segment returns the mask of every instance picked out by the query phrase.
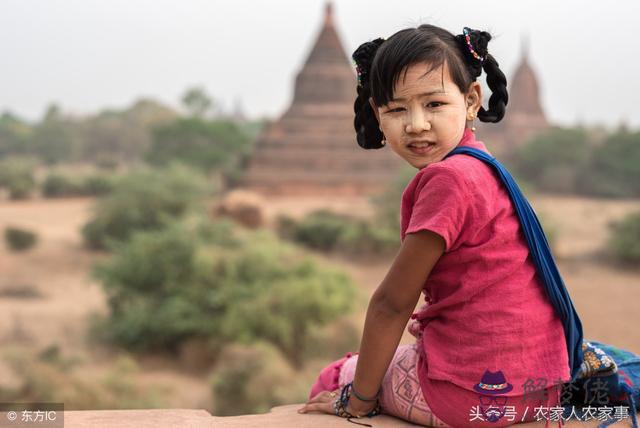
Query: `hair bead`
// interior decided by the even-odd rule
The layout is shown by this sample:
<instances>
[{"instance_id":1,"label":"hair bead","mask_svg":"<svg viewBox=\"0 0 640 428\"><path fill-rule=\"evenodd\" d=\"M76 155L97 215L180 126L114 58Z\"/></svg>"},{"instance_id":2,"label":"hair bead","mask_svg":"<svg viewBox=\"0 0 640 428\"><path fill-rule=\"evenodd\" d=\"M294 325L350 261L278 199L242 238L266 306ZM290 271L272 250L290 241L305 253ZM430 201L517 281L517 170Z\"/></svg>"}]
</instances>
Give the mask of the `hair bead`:
<instances>
[{"instance_id":1,"label":"hair bead","mask_svg":"<svg viewBox=\"0 0 640 428\"><path fill-rule=\"evenodd\" d=\"M483 57L478 54L473 47L471 42L470 39L470 33L471 29L467 27L463 27L463 31L467 45L468 48L472 55L482 63L483 63L486 57L486 55Z\"/></svg>"}]
</instances>

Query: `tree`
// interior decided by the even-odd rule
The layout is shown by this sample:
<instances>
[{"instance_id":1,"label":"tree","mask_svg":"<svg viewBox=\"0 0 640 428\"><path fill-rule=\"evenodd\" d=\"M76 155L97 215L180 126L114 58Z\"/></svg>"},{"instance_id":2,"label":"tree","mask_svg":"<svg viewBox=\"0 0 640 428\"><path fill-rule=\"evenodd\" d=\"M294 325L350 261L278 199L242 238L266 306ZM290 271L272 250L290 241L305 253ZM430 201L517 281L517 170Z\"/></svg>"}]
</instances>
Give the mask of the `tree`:
<instances>
[{"instance_id":1,"label":"tree","mask_svg":"<svg viewBox=\"0 0 640 428\"><path fill-rule=\"evenodd\" d=\"M32 128L25 122L10 112L4 111L0 117L0 157L15 155L28 155L28 148L27 143L32 132Z\"/></svg>"},{"instance_id":2,"label":"tree","mask_svg":"<svg viewBox=\"0 0 640 428\"><path fill-rule=\"evenodd\" d=\"M610 135L600 144L595 148L589 157L589 161L582 169L579 174L578 187L580 191L591 195L615 197L640 197L640 132L630 132L622 130Z\"/></svg>"},{"instance_id":3,"label":"tree","mask_svg":"<svg viewBox=\"0 0 640 428\"><path fill-rule=\"evenodd\" d=\"M35 128L30 143L33 154L48 164L52 164L64 161L69 161L75 156L74 141L74 136L72 132L72 124L65 120L61 115L59 106L53 103L48 106L43 119Z\"/></svg>"},{"instance_id":4,"label":"tree","mask_svg":"<svg viewBox=\"0 0 640 428\"><path fill-rule=\"evenodd\" d=\"M562 192L574 192L576 188L576 178L578 173L588 161L589 154L592 149L589 143L589 139L584 129L577 129L554 127L546 132L535 136L528 142L517 150L514 159L514 174L537 186L540 190Z\"/></svg>"},{"instance_id":5,"label":"tree","mask_svg":"<svg viewBox=\"0 0 640 428\"><path fill-rule=\"evenodd\" d=\"M182 102L188 111L191 117L201 118L214 106L213 100L208 95L203 87L194 87L189 89L188 89L182 98Z\"/></svg>"},{"instance_id":6,"label":"tree","mask_svg":"<svg viewBox=\"0 0 640 428\"><path fill-rule=\"evenodd\" d=\"M207 121L194 117L185 119L179 119L169 124L155 127L152 132L152 143L147 160L151 163L157 165L164 165L175 159L180 160L201 170L207 172L214 170L223 171L231 171L236 168L240 158L250 149L250 140L244 132L235 124L229 121Z\"/></svg>"}]
</instances>

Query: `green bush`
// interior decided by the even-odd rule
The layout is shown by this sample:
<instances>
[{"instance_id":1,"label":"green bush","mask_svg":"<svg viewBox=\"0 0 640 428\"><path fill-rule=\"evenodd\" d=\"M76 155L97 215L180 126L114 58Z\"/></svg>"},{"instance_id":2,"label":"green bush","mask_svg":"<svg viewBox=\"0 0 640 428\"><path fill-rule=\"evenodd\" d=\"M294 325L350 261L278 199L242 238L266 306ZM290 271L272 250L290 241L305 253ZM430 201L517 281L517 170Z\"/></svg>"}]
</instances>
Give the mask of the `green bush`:
<instances>
[{"instance_id":1,"label":"green bush","mask_svg":"<svg viewBox=\"0 0 640 428\"><path fill-rule=\"evenodd\" d=\"M117 169L118 165L118 161L113 155L99 154L94 161L96 166L101 169L111 171Z\"/></svg>"},{"instance_id":2,"label":"green bush","mask_svg":"<svg viewBox=\"0 0 640 428\"><path fill-rule=\"evenodd\" d=\"M167 407L168 395L148 386L142 386L136 380L139 370L134 359L125 355L118 355L106 373L95 372L95 367L88 368L85 364L85 357L78 355L65 355L56 344L38 351L28 350L13 346L3 346L1 357L3 366L9 367L19 386L14 388L8 387L0 388L0 399L4 402L57 402L64 403L66 408L80 410L158 408ZM88 381L86 374L89 370L93 374Z\"/></svg>"},{"instance_id":3,"label":"green bush","mask_svg":"<svg viewBox=\"0 0 640 428\"><path fill-rule=\"evenodd\" d=\"M335 360L338 356L342 356L349 352L353 352L359 348L362 332L362 327L359 321L354 321L352 317L348 317L344 316L337 319L321 328L313 329L303 350L303 359L306 361L328 361ZM366 305L366 299L362 301Z\"/></svg>"},{"instance_id":4,"label":"green bush","mask_svg":"<svg viewBox=\"0 0 640 428\"><path fill-rule=\"evenodd\" d=\"M79 179L58 173L54 172L47 176L42 184L42 195L49 198L62 197L80 196L84 194L82 185Z\"/></svg>"},{"instance_id":5,"label":"green bush","mask_svg":"<svg viewBox=\"0 0 640 428\"><path fill-rule=\"evenodd\" d=\"M57 172L51 172L45 179L42 184L42 195L49 198L62 197L89 196L101 196L110 192L115 185L116 178L112 175L104 174L97 174L84 177L77 177Z\"/></svg>"},{"instance_id":6,"label":"green bush","mask_svg":"<svg viewBox=\"0 0 640 428\"><path fill-rule=\"evenodd\" d=\"M347 275L330 267L321 267L307 257L300 255L295 247L279 242L268 230L241 231L229 220L221 220L215 223L205 224L195 221L174 222L159 230L134 232L129 240L115 245L113 257L97 266L94 273L103 284L108 298L110 316L94 327L95 334L132 350L166 349L176 351L188 338L204 338L217 346L230 342L250 343L256 340L267 340L280 349L297 368L302 365L302 351L312 330L329 322L335 317L351 309L355 288Z\"/></svg>"},{"instance_id":7,"label":"green bush","mask_svg":"<svg viewBox=\"0 0 640 428\"><path fill-rule=\"evenodd\" d=\"M33 232L24 229L12 227L7 227L4 234L6 243L11 250L16 252L21 251L25 251L30 249L36 245L37 241L37 235Z\"/></svg>"},{"instance_id":8,"label":"green bush","mask_svg":"<svg viewBox=\"0 0 640 428\"><path fill-rule=\"evenodd\" d=\"M329 323L337 316L351 310L355 293L353 283L345 273L329 266L320 266L308 257L296 256L296 249L282 244L265 234L262 238L254 237L250 246L246 247L243 252L229 259L221 259L217 265L216 272L224 277L225 282L231 291L230 304L224 325L227 337L233 337L242 342L249 343L258 338L266 339L282 350L297 369L303 364L301 352L307 342L308 335L316 327Z\"/></svg>"},{"instance_id":9,"label":"green bush","mask_svg":"<svg viewBox=\"0 0 640 428\"><path fill-rule=\"evenodd\" d=\"M83 185L83 194L86 196L102 196L107 194L111 192L115 186L116 178L115 176L106 174L96 174L84 178Z\"/></svg>"},{"instance_id":10,"label":"green bush","mask_svg":"<svg viewBox=\"0 0 640 428\"><path fill-rule=\"evenodd\" d=\"M399 230L374 224L370 221L332 212L323 208L310 213L298 222L291 218L284 216L279 216L277 220L278 233L281 237L295 241L310 248L326 252L331 252L335 251L352 256L386 255L397 250L399 243Z\"/></svg>"},{"instance_id":11,"label":"green bush","mask_svg":"<svg viewBox=\"0 0 640 428\"><path fill-rule=\"evenodd\" d=\"M611 224L611 233L607 242L607 246L616 259L624 263L629 263L637 266L640 261L640 212L636 212L626 216L622 220Z\"/></svg>"},{"instance_id":12,"label":"green bush","mask_svg":"<svg viewBox=\"0 0 640 428\"><path fill-rule=\"evenodd\" d=\"M11 199L23 199L28 197L35 188L35 180L33 171L35 167L34 161L26 158L8 158L0 162L0 186L8 189Z\"/></svg>"},{"instance_id":13,"label":"green bush","mask_svg":"<svg viewBox=\"0 0 640 428\"><path fill-rule=\"evenodd\" d=\"M317 249L323 251L332 251L338 243L341 235L345 233L352 218L345 215L337 214L327 210L321 209L310 213L306 216L296 225L293 237L295 241L301 243L310 248Z\"/></svg>"},{"instance_id":14,"label":"green bush","mask_svg":"<svg viewBox=\"0 0 640 428\"><path fill-rule=\"evenodd\" d=\"M275 223L277 232L280 237L284 239L290 240L294 240L297 222L294 218L284 214L280 214L276 216Z\"/></svg>"},{"instance_id":15,"label":"green bush","mask_svg":"<svg viewBox=\"0 0 640 428\"><path fill-rule=\"evenodd\" d=\"M185 214L202 203L206 194L204 178L190 169L175 165L165 170L144 170L131 173L118 180L110 193L99 200L95 209L94 217L81 229L88 246L95 249L106 249L108 240L121 241L126 240L134 230L157 230L168 222Z\"/></svg>"},{"instance_id":16,"label":"green bush","mask_svg":"<svg viewBox=\"0 0 640 428\"><path fill-rule=\"evenodd\" d=\"M304 399L304 396L292 397L292 380L296 374L279 351L271 345L263 341L250 345L231 345L225 348L222 354L211 379L211 385L214 397L214 414L220 416L263 413L267 413L272 407L289 402L297 402Z\"/></svg>"}]
</instances>

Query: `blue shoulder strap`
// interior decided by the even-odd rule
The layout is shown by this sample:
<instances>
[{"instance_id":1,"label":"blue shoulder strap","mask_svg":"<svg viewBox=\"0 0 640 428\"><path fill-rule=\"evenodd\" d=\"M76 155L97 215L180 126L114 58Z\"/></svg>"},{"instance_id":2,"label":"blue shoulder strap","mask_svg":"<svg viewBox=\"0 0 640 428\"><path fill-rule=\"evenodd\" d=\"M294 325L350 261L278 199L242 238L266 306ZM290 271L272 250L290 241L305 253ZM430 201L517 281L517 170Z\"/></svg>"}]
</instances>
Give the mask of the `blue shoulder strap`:
<instances>
[{"instance_id":1,"label":"blue shoulder strap","mask_svg":"<svg viewBox=\"0 0 640 428\"><path fill-rule=\"evenodd\" d=\"M467 154L483 161L494 168L507 189L516 211L538 273L542 278L548 295L555 309L562 321L565 333L572 381L578 377L583 359L583 352L582 348L583 336L582 324L557 268L544 233L536 215L534 211L520 190L512 176L496 158L481 150L466 146L458 146L446 155L445 158L457 154Z\"/></svg>"}]
</instances>

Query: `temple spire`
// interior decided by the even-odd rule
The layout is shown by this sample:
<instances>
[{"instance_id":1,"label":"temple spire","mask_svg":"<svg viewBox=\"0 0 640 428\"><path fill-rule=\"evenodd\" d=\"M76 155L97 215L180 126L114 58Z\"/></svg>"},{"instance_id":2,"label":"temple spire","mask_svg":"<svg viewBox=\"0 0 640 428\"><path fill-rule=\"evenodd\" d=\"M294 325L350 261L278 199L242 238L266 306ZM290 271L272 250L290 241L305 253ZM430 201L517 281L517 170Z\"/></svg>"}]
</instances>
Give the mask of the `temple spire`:
<instances>
[{"instance_id":1,"label":"temple spire","mask_svg":"<svg viewBox=\"0 0 640 428\"><path fill-rule=\"evenodd\" d=\"M524 33L521 37L521 49L522 61L524 62L528 62L529 54L529 46L530 44L529 39L529 35L528 33Z\"/></svg>"},{"instance_id":2,"label":"temple spire","mask_svg":"<svg viewBox=\"0 0 640 428\"><path fill-rule=\"evenodd\" d=\"M325 5L324 17L310 52L301 70L296 77L294 91L293 104L321 103L322 102L353 103L353 94L355 90L355 72L345 52L333 20L334 9L332 1L328 1Z\"/></svg>"},{"instance_id":3,"label":"temple spire","mask_svg":"<svg viewBox=\"0 0 640 428\"><path fill-rule=\"evenodd\" d=\"M334 2L328 1L319 5L316 34L310 45L310 53L295 78L293 100L282 116L272 123L264 127L257 139L242 180L244 186L263 194L324 195L331 197L338 195L361 196L367 194L378 194L385 189L380 183L391 182L404 165L401 158L388 149L374 150L364 150L357 144L353 121L354 103L357 96L357 81L355 71L340 40L336 9Z\"/></svg>"},{"instance_id":4,"label":"temple spire","mask_svg":"<svg viewBox=\"0 0 640 428\"><path fill-rule=\"evenodd\" d=\"M327 1L325 7L324 27L325 26L333 26L333 5L331 1Z\"/></svg>"}]
</instances>

